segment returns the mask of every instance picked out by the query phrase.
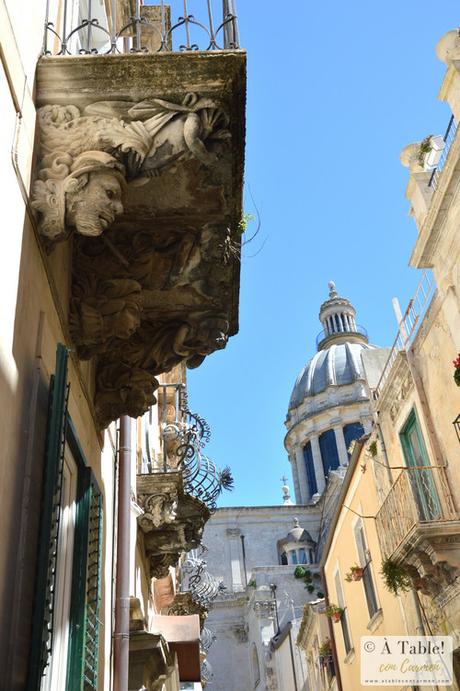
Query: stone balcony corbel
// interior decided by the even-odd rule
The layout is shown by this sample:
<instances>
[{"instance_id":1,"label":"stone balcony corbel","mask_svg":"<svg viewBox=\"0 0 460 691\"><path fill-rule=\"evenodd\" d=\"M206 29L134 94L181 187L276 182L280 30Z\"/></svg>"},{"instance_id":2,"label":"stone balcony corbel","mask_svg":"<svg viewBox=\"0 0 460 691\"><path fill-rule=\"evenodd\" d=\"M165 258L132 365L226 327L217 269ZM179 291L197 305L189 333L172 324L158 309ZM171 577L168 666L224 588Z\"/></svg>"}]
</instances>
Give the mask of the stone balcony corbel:
<instances>
[{"instance_id":1,"label":"stone balcony corbel","mask_svg":"<svg viewBox=\"0 0 460 691\"><path fill-rule=\"evenodd\" d=\"M182 362L196 368L209 353L224 347L229 337L238 331L238 304L241 231L245 88L245 51L205 54L142 54L41 58L37 70L37 92L39 145L32 205L37 215L37 227L46 251L63 315L67 315L69 332L80 360L94 360L94 406L101 428L123 414L139 417L154 401L157 376Z\"/></svg>"},{"instance_id":2,"label":"stone balcony corbel","mask_svg":"<svg viewBox=\"0 0 460 691\"><path fill-rule=\"evenodd\" d=\"M178 472L137 474L137 502L144 512L138 519L138 525L143 534L144 550L149 563L150 577L163 578L168 575L170 566L176 566L182 553L197 548L201 541L204 526L210 516L210 511L204 503L184 492L182 473Z\"/></svg>"}]
</instances>

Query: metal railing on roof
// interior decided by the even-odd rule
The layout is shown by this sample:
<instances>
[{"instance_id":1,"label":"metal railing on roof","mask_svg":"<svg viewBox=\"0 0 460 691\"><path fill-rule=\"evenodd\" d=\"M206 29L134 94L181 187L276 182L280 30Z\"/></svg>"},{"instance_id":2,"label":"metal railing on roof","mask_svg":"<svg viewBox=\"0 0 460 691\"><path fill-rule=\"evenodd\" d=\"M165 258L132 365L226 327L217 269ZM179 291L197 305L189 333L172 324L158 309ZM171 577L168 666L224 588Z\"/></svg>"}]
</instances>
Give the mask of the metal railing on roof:
<instances>
[{"instance_id":1,"label":"metal railing on roof","mask_svg":"<svg viewBox=\"0 0 460 691\"><path fill-rule=\"evenodd\" d=\"M320 331L316 338L316 346L318 350L322 342L326 340L331 337L338 336L346 336L355 334L359 334L367 338L368 336L367 330L362 326L357 325L354 329L348 329L333 331L328 331L324 329Z\"/></svg>"},{"instance_id":2,"label":"metal railing on roof","mask_svg":"<svg viewBox=\"0 0 460 691\"><path fill-rule=\"evenodd\" d=\"M398 333L393 344L390 354L382 372L380 379L373 393L374 400L377 400L380 396L399 352L407 349L415 337L422 319L427 310L435 292L436 286L434 279L431 272L424 272L413 297L410 301L399 325Z\"/></svg>"},{"instance_id":3,"label":"metal railing on roof","mask_svg":"<svg viewBox=\"0 0 460 691\"><path fill-rule=\"evenodd\" d=\"M55 16L51 15L49 0L47 6L42 55L84 55L153 52L233 50L239 48L239 39L235 0L201 0L193 2L193 14L188 0L170 0L167 4L162 0L154 4L145 5L141 0L126 0L125 4L116 0L106 0L99 2L88 0L85 6L72 0L64 0Z\"/></svg>"},{"instance_id":4,"label":"metal railing on roof","mask_svg":"<svg viewBox=\"0 0 460 691\"><path fill-rule=\"evenodd\" d=\"M445 165L452 143L456 137L457 125L452 114L447 129L443 138L444 140L444 146L438 163L431 175L428 186L434 189L437 188L439 177Z\"/></svg>"}]
</instances>

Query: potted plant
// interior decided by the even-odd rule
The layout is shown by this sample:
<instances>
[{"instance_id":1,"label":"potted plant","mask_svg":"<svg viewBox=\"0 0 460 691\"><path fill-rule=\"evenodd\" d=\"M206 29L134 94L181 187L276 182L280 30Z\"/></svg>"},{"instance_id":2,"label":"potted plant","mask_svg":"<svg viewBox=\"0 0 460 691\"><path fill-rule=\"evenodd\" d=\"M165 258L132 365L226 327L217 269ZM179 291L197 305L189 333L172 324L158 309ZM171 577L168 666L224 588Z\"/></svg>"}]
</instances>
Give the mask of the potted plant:
<instances>
[{"instance_id":1,"label":"potted plant","mask_svg":"<svg viewBox=\"0 0 460 691\"><path fill-rule=\"evenodd\" d=\"M334 623L338 623L340 621L344 611L344 609L334 604L330 604L326 609L325 612L326 616L330 617Z\"/></svg>"},{"instance_id":2,"label":"potted plant","mask_svg":"<svg viewBox=\"0 0 460 691\"><path fill-rule=\"evenodd\" d=\"M460 386L460 352L457 357L453 362L454 368L455 368L454 373L454 380L457 386Z\"/></svg>"},{"instance_id":3,"label":"potted plant","mask_svg":"<svg viewBox=\"0 0 460 691\"><path fill-rule=\"evenodd\" d=\"M412 587L412 580L405 566L394 561L389 558L382 562L381 573L386 588L396 596L400 592L404 592L408 590Z\"/></svg>"},{"instance_id":4,"label":"potted plant","mask_svg":"<svg viewBox=\"0 0 460 691\"><path fill-rule=\"evenodd\" d=\"M329 637L318 647L319 659L321 666L326 666L327 662L332 656L332 652L331 643Z\"/></svg>"},{"instance_id":5,"label":"potted plant","mask_svg":"<svg viewBox=\"0 0 460 691\"><path fill-rule=\"evenodd\" d=\"M348 571L344 579L348 582L360 581L363 577L364 573L364 567L360 566L356 564L351 566L349 572Z\"/></svg>"}]
</instances>

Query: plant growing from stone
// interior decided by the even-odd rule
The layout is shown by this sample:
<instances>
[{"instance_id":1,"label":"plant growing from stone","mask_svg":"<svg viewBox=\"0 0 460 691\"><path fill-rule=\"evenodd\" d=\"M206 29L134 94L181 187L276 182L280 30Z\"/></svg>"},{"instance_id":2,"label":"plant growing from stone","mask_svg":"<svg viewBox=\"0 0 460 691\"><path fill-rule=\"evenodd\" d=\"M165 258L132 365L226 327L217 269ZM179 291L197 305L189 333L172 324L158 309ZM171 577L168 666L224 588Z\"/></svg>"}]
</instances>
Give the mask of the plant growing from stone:
<instances>
[{"instance_id":1,"label":"plant growing from stone","mask_svg":"<svg viewBox=\"0 0 460 691\"><path fill-rule=\"evenodd\" d=\"M412 581L406 567L388 558L382 562L381 573L386 588L395 595L397 595L401 592L407 592L412 586Z\"/></svg>"},{"instance_id":2,"label":"plant growing from stone","mask_svg":"<svg viewBox=\"0 0 460 691\"><path fill-rule=\"evenodd\" d=\"M425 157L432 151L431 139L433 135L430 134L421 141L419 149L417 159L419 165L423 168L425 161Z\"/></svg>"}]
</instances>

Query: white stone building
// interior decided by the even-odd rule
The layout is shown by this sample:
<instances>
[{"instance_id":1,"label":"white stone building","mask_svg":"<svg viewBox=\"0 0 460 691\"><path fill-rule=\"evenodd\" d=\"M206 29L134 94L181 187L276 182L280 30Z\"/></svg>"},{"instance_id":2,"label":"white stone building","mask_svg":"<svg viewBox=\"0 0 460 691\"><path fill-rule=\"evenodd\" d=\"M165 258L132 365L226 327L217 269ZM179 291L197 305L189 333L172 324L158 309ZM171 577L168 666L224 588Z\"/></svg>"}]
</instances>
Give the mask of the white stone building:
<instances>
[{"instance_id":1,"label":"white stone building","mask_svg":"<svg viewBox=\"0 0 460 691\"><path fill-rule=\"evenodd\" d=\"M287 485L283 486L284 502L283 506L237 507L217 510L205 528L203 540L209 551L207 558L209 570L224 582L225 590L213 603L207 625L217 635L208 657L214 673L212 688L216 691L247 691L256 688L260 691L315 691L315 683L308 680L303 656L295 644L304 604L323 597L318 566L321 550L349 459L348 449L352 441L370 431L372 420L365 374L361 358L364 351L378 352L368 341L366 331L355 323L356 311L348 300L339 296L331 281L329 297L321 306L319 315L323 328L317 339L318 352L304 367L296 380L290 401L286 425L288 430L285 442L292 468L297 505L292 505ZM295 577L294 572L304 568L305 578Z\"/></svg>"}]
</instances>

